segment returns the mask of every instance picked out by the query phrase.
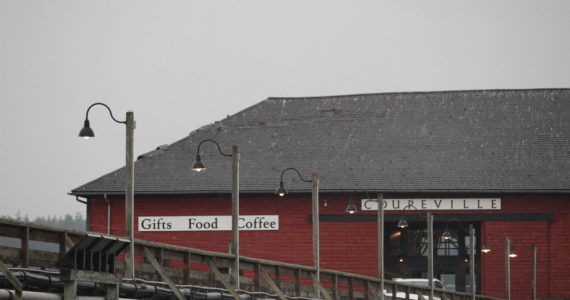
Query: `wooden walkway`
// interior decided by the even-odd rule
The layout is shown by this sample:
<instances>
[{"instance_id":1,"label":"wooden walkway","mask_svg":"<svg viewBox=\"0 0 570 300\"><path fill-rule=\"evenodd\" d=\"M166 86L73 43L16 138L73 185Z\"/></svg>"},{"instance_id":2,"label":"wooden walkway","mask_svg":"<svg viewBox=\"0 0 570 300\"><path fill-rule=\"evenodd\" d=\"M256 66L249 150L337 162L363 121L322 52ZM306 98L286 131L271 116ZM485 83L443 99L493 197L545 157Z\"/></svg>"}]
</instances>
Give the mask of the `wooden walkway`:
<instances>
[{"instance_id":1,"label":"wooden walkway","mask_svg":"<svg viewBox=\"0 0 570 300\"><path fill-rule=\"evenodd\" d=\"M293 297L318 298L333 300L378 299L380 279L321 268L319 285L321 293L319 297L315 295L315 271L312 267L251 258L240 256L240 280L241 290L255 292L265 292L282 299ZM223 288L236 297L230 282L229 270L234 259L233 255L140 240L135 241L135 263L136 277L146 280L172 282L177 285L193 285ZM57 261L78 241L85 236L86 232L70 230L4 219L0 219L0 237L5 237L4 243L0 244L0 266L38 269L45 270L58 270ZM384 280L385 299L395 299L391 295L398 295L396 299L416 299L418 294L429 295L429 289L409 286L391 281ZM503 300L501 299L471 294L435 289L435 299L456 300L470 299L485 300ZM118 277L122 275L123 262L121 254L115 262Z\"/></svg>"}]
</instances>

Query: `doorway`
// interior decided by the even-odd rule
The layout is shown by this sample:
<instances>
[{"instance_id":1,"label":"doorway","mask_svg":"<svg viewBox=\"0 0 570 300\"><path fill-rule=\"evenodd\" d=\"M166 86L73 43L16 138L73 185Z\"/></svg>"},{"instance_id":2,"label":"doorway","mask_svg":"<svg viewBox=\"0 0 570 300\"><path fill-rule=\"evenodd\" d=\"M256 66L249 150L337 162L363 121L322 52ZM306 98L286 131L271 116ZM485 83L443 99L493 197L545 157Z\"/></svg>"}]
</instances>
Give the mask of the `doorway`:
<instances>
[{"instance_id":1,"label":"doorway","mask_svg":"<svg viewBox=\"0 0 570 300\"><path fill-rule=\"evenodd\" d=\"M427 278L428 260L427 226L425 222L410 223L406 229L397 228L396 223L386 223L384 240L385 244L385 272L388 279L397 278ZM469 269L469 235L454 223L449 224L449 228L452 238L448 240L440 239L445 227L445 222L434 222L434 278L441 280L446 289L464 292L471 292L470 279L471 273ZM475 265L476 271L480 269L478 242L480 223L473 223L475 230ZM475 283L479 288L479 275Z\"/></svg>"}]
</instances>

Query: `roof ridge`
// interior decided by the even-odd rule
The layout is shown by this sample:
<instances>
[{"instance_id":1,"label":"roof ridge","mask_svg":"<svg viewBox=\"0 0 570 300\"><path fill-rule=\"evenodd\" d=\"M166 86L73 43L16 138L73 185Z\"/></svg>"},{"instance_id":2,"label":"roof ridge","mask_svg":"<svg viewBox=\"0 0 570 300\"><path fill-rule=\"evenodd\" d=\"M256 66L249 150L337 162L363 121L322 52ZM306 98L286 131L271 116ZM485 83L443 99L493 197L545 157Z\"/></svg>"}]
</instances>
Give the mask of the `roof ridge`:
<instances>
[{"instance_id":1,"label":"roof ridge","mask_svg":"<svg viewBox=\"0 0 570 300\"><path fill-rule=\"evenodd\" d=\"M393 92L362 93L360 94L341 94L337 95L317 96L288 97L269 97L263 101L272 100L281 100L285 99L290 100L300 100L317 99L321 99L339 97L369 96L380 95L393 95L430 94L453 93L464 93L469 92L469 93L492 92L499 92L520 91L518 92L527 91L570 91L570 87L566 88L543 88L509 89L508 88L502 89L479 89L445 90L419 91Z\"/></svg>"}]
</instances>

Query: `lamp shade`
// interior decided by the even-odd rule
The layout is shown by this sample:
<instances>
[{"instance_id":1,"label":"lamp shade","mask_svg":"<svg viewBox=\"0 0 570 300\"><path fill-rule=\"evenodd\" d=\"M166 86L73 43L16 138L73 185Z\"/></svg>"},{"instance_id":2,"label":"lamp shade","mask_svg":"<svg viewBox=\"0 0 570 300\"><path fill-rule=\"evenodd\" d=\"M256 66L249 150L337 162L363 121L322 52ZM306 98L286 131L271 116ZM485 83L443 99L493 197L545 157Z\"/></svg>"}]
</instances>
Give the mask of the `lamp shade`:
<instances>
[{"instance_id":1,"label":"lamp shade","mask_svg":"<svg viewBox=\"0 0 570 300\"><path fill-rule=\"evenodd\" d=\"M281 197L285 196L287 194L287 190L284 188L284 184L281 180L280 184L281 185L277 188L276 193L277 194Z\"/></svg>"},{"instance_id":2,"label":"lamp shade","mask_svg":"<svg viewBox=\"0 0 570 300\"><path fill-rule=\"evenodd\" d=\"M346 209L346 212L350 214L353 214L357 212L357 208L352 200L352 198L349 202L349 203Z\"/></svg>"},{"instance_id":3,"label":"lamp shade","mask_svg":"<svg viewBox=\"0 0 570 300\"><path fill-rule=\"evenodd\" d=\"M87 139L91 138L95 136L93 131L90 126L89 120L86 119L84 122L84 127L80 130L79 137L83 137L83 138Z\"/></svg>"},{"instance_id":4,"label":"lamp shade","mask_svg":"<svg viewBox=\"0 0 570 300\"><path fill-rule=\"evenodd\" d=\"M408 227L408 223L404 217L405 216L402 216L399 221L397 225L397 227L401 228L404 229L402 228L406 228Z\"/></svg>"},{"instance_id":5,"label":"lamp shade","mask_svg":"<svg viewBox=\"0 0 570 300\"><path fill-rule=\"evenodd\" d=\"M201 160L201 159L200 155L197 155L196 160L193 165L192 168L193 171L200 172L206 170L206 166L204 164Z\"/></svg>"},{"instance_id":6,"label":"lamp shade","mask_svg":"<svg viewBox=\"0 0 570 300\"><path fill-rule=\"evenodd\" d=\"M481 251L484 253L487 253L491 251L491 250L488 244L484 243L486 244L483 244Z\"/></svg>"},{"instance_id":7,"label":"lamp shade","mask_svg":"<svg viewBox=\"0 0 570 300\"><path fill-rule=\"evenodd\" d=\"M443 233L441 237L441 238L445 240L449 240L453 238L452 237L448 229L446 228Z\"/></svg>"}]
</instances>

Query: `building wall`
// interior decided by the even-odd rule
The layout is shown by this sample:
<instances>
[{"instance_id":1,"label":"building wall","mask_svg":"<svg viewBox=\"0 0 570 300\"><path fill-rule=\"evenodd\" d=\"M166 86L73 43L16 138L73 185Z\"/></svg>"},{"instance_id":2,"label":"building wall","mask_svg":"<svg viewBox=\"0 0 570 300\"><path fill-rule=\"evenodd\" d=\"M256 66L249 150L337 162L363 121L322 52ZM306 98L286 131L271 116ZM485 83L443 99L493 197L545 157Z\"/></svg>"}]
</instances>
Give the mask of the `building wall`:
<instances>
[{"instance_id":1,"label":"building wall","mask_svg":"<svg viewBox=\"0 0 570 300\"><path fill-rule=\"evenodd\" d=\"M517 258L511 259L512 299L530 299L531 271L530 245L536 244L538 248L538 297L570 297L570 230L570 196L550 196L508 195L502 197L502 209L498 211L437 211L433 214L459 213L472 214L522 214L545 213L554 215L554 221L486 221L481 223L482 238L493 250L481 257L481 282L483 294L502 298L505 290L504 271L504 237L509 236L518 254ZM312 265L312 228L310 220L311 202L309 195L287 195L286 199L272 195L240 195L240 215L279 215L280 229L276 231L240 231L240 253L244 256L308 265ZM375 221L341 222L320 222L321 268L337 270L377 277L377 226ZM231 215L230 195L202 195L198 196L135 196L135 223L139 216L184 216ZM220 252L228 252L232 232L140 232L134 232L137 238ZM90 205L91 231L106 232L107 204L103 198L91 199ZM344 214L349 195L325 195L320 196L320 214ZM124 202L122 198L110 197L111 209L111 234L124 236ZM359 199L364 197L353 196L360 209ZM375 214L375 212L359 212L359 214ZM386 197L399 198L405 197L385 195ZM389 210L386 214L400 214ZM456 198L469 197L469 195L461 195ZM439 194L439 198L448 198Z\"/></svg>"}]
</instances>

